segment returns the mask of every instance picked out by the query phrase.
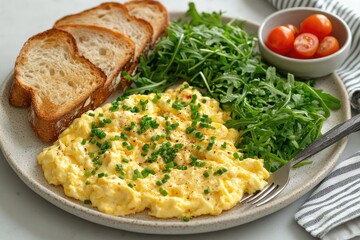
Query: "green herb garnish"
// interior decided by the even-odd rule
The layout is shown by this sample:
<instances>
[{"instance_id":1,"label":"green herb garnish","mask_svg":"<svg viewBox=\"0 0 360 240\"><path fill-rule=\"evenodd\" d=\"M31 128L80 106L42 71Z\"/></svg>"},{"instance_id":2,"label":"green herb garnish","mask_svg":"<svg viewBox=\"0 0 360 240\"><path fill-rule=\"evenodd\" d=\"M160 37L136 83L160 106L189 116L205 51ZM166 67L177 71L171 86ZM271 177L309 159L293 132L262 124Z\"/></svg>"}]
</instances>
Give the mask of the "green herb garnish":
<instances>
[{"instance_id":1,"label":"green herb garnish","mask_svg":"<svg viewBox=\"0 0 360 240\"><path fill-rule=\"evenodd\" d=\"M243 23L235 21L223 24L221 12L205 13L199 13L196 9L194 3L189 3L188 18L170 23L167 31L168 35L157 43L149 57L144 55L140 58L139 73L133 77L127 76L136 88L129 89L128 93L148 93L154 91L162 91L175 83L180 79L201 90L204 95L209 96L219 101L223 109L231 112L231 119L225 123L227 127L237 129L242 133L235 145L244 153L244 158L251 157L263 158L265 166L269 171L274 171L286 163L318 137L321 133L321 127L330 114L330 109L338 109L341 105L338 99L313 87L313 81L296 81L293 75L289 74L284 77L277 73L276 69L267 65L255 50L257 39L243 30ZM202 126L212 126L205 121L200 121L196 101L190 103L193 119L199 122L203 122ZM192 126L187 128L186 132L202 140L201 134ZM183 107L181 103L175 100L172 106L179 110Z\"/></svg>"}]
</instances>

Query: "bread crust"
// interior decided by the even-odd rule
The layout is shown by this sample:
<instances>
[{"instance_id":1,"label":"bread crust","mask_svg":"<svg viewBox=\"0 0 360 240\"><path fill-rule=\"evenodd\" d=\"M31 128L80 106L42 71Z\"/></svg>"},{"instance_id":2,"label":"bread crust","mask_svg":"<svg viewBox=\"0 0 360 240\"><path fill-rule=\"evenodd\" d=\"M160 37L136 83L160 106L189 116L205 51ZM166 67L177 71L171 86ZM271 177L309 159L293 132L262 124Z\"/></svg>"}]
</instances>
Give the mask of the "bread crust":
<instances>
[{"instance_id":1,"label":"bread crust","mask_svg":"<svg viewBox=\"0 0 360 240\"><path fill-rule=\"evenodd\" d=\"M127 22L131 22L136 23L142 26L144 31L143 33L145 36L144 43L142 43L140 49L136 49L135 59L134 60L134 64L137 63L137 59L142 53L148 49L150 43L151 45L151 40L153 32L153 29L150 23L142 19L137 18L129 14L127 8L123 4L115 2L105 2L95 7L82 11L82 12L65 16L55 22L54 27L58 27L62 25L77 24L82 24L78 22L80 18L85 17L94 13L99 10L105 10L116 9L125 17ZM134 41L132 37L127 34L127 33L104 24L102 27L110 28L114 31L121 33L133 40L138 47L138 44ZM87 23L90 25L95 25L99 26L99 23Z\"/></svg>"},{"instance_id":2,"label":"bread crust","mask_svg":"<svg viewBox=\"0 0 360 240\"><path fill-rule=\"evenodd\" d=\"M74 30L83 29L90 31L97 31L95 32L106 34L112 37L110 41L115 38L120 43L125 45L131 50L123 54L121 58L121 62L117 63L116 69L112 72L110 76L107 74L107 79L105 83L98 91L98 93L92 104L92 108L95 108L99 106L103 103L110 97L113 92L115 92L121 82L119 77L122 71L128 71L130 67L133 63L133 57L135 49L135 45L132 40L123 34L112 30L111 29L93 25L88 25L72 24L70 25L62 25L55 28L57 28L68 32L72 35ZM79 52L82 56L86 58L86 55L79 50ZM96 64L92 59L88 57L88 60ZM77 46L78 45L82 44L77 42ZM102 68L97 65L100 69ZM74 36L75 40L77 38ZM109 59L110 62L112 59Z\"/></svg>"},{"instance_id":3,"label":"bread crust","mask_svg":"<svg viewBox=\"0 0 360 240\"><path fill-rule=\"evenodd\" d=\"M130 15L131 15L149 22L153 29L152 43L152 47L153 47L159 38L163 35L164 35L169 23L169 14L166 8L160 2L151 0L135 0L124 3L125 7L129 10ZM158 13L161 15L157 15L157 19L153 19L152 16L145 16L141 14L143 8L153 8L157 9ZM159 18L162 18L162 21L158 21Z\"/></svg>"},{"instance_id":4,"label":"bread crust","mask_svg":"<svg viewBox=\"0 0 360 240\"><path fill-rule=\"evenodd\" d=\"M47 142L54 141L63 130L69 126L74 119L90 109L93 109L99 106L118 88L125 91L131 83L120 75L122 71L126 71L132 75L136 70L140 55L147 54L155 42L165 31L168 25L168 13L165 7L160 3L156 1L141 0L122 4L114 2L106 2L94 7L75 14L66 16L56 21L53 28L32 36L26 41L17 58L15 64L14 79L10 92L9 103L16 107L29 107L28 119L34 131L41 141ZM86 66L87 73L94 74L94 79L96 79L96 88L92 82L90 92L85 88L86 94L80 95L66 103L65 107L52 101L53 96L48 94L44 94L39 90L39 86L33 86L29 83L39 78L30 78L31 81L25 82L22 75L23 72L28 73L27 69L21 73L20 66L26 63L27 54L33 43L40 39L45 39L54 35L65 39L70 48L71 56L75 60ZM133 54L121 63L110 75L81 54L77 45L76 40L72 34L61 28L72 27L84 27L84 26L111 34L127 44L133 49ZM143 17L130 14L128 9L133 7L138 8L148 7L156 9L156 13L160 12L162 16L158 18L159 23L149 22ZM114 14L116 19L126 19L121 21L109 24L100 21L94 20L95 16L90 17L90 21L83 23L77 23L78 18L82 18L88 14L106 15L107 11ZM86 81L79 77L79 73L73 74L77 76L78 81ZM89 79L89 74L85 74L85 78ZM129 34L123 30L125 29L130 30ZM135 31L141 29L140 35ZM40 66L36 65L35 73ZM110 24L119 24L111 27ZM74 66L69 69L71 73ZM129 21L133 24L126 25ZM84 72L80 70L80 76ZM155 33L153 26L157 29ZM27 63L31 69L31 64ZM61 86L57 83L56 87ZM66 99L67 95L62 98ZM40 73L39 76L44 77Z\"/></svg>"},{"instance_id":5,"label":"bread crust","mask_svg":"<svg viewBox=\"0 0 360 240\"><path fill-rule=\"evenodd\" d=\"M65 16L55 22L54 27L58 27L62 25L74 24L81 24L82 19L97 12L102 10L105 11L109 11L112 9L116 9L125 17L127 22L133 22L139 24L143 29L142 33L147 35L146 36L143 43L140 43L135 40L127 33L115 28L105 24L101 23L102 26L112 29L114 31L119 32L129 37L135 43L136 47L134 56L133 61L129 67L128 74L132 75L136 70L138 63L141 54L147 54L151 48L152 44L153 29L150 23L144 20L130 15L127 8L123 4L115 2L105 2L95 7L82 11L82 12ZM125 90L129 87L131 83L126 79L121 77L120 80L119 89ZM99 22L95 23L92 22L91 25L99 25Z\"/></svg>"},{"instance_id":6,"label":"bread crust","mask_svg":"<svg viewBox=\"0 0 360 240\"><path fill-rule=\"evenodd\" d=\"M86 111L90 109L91 106L90 101L96 97L98 89L105 83L106 75L97 67L85 58L79 55L75 40L70 34L64 31L56 29L50 29L31 37L24 45L16 61L14 75L14 81L10 91L9 101L11 105L18 107L26 106L30 105L28 117L30 123L37 136L43 141L47 142L55 140L60 133L66 128L71 121ZM92 73L96 75L97 86L90 91L90 94L86 95L79 95L76 99L72 99L66 106L60 106L52 102L49 96L39 96L39 91L23 82L20 70L21 65L26 63L25 59L32 46L36 41L48 38L50 36L55 36L59 38L65 38L68 46L70 46L70 53L74 60L88 67Z\"/></svg>"}]
</instances>

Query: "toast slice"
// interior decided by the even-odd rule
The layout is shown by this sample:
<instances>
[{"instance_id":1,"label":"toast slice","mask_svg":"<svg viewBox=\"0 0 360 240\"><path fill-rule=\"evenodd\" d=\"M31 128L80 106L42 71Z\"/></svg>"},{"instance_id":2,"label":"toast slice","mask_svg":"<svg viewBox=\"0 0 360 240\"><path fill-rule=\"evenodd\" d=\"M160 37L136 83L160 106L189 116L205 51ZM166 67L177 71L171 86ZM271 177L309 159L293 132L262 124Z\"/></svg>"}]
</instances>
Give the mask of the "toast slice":
<instances>
[{"instance_id":1,"label":"toast slice","mask_svg":"<svg viewBox=\"0 0 360 240\"><path fill-rule=\"evenodd\" d=\"M144 20L150 23L153 29L152 42L153 46L159 38L164 33L167 28L169 20L169 14L167 10L161 3L157 1L147 0L141 0L139 1L132 1L124 3L125 6L128 10L130 15L131 15Z\"/></svg>"},{"instance_id":2,"label":"toast slice","mask_svg":"<svg viewBox=\"0 0 360 240\"><path fill-rule=\"evenodd\" d=\"M153 30L151 26L147 21L131 16L125 6L119 3L111 2L107 2L101 4L96 7L92 8L76 14L66 16L56 21L54 26L58 27L62 25L78 24L85 25L94 25L111 29L127 36L135 43L135 51L133 63L128 72L132 74L135 70L140 56L143 52L147 52L151 43Z\"/></svg>"},{"instance_id":3,"label":"toast slice","mask_svg":"<svg viewBox=\"0 0 360 240\"><path fill-rule=\"evenodd\" d=\"M75 39L80 54L89 60L103 71L107 77L105 84L99 90L98 98L94 99L93 108L95 108L102 104L117 88L120 82L121 71L128 69L131 64L135 49L134 43L127 37L119 33L103 27L84 25L64 25L57 27L71 34Z\"/></svg>"},{"instance_id":4,"label":"toast slice","mask_svg":"<svg viewBox=\"0 0 360 240\"><path fill-rule=\"evenodd\" d=\"M14 81L10 93L9 102L15 106L30 106L28 118L35 132L41 140L46 142L55 140L60 133L71 123L73 119L79 116L90 108L92 100L97 98L98 89L103 86L106 80L106 75L97 67L85 58L79 55L75 40L72 35L64 31L56 29L51 29L31 37L24 45L16 61L15 66Z\"/></svg>"}]
</instances>

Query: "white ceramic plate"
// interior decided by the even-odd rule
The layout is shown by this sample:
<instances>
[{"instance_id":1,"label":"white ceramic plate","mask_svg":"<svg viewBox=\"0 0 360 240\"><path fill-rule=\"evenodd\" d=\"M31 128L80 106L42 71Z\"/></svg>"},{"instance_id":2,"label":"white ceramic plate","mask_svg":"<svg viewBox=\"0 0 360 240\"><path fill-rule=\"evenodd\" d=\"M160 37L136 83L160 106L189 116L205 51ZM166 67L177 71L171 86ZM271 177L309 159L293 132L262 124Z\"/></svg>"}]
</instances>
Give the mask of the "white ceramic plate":
<instances>
[{"instance_id":1,"label":"white ceramic plate","mask_svg":"<svg viewBox=\"0 0 360 240\"><path fill-rule=\"evenodd\" d=\"M241 225L272 213L286 206L299 198L316 186L329 172L335 165L346 144L345 139L337 143L313 157L313 164L302 167L291 172L291 180L287 188L273 201L260 207L251 207L239 205L230 210L225 212L218 216L207 216L195 218L188 222L174 219L161 220L148 216L146 212L124 217L117 217L104 214L76 200L71 199L65 196L61 187L55 187L47 183L40 167L37 163L36 157L46 145L38 140L34 134L27 119L27 109L16 108L9 105L8 98L13 76L12 72L4 81L0 90L0 146L8 162L16 173L31 189L50 202L64 210L75 215L93 222L115 228L137 232L155 234L185 234L215 231ZM330 118L326 121L323 127L324 131L350 118L350 107L347 93L341 81L335 73L326 77L317 80L317 88L321 88L341 99L342 108L332 113ZM258 26L251 23L246 23L245 28L248 32L256 34ZM173 13L172 20L185 15L182 13ZM225 21L230 20L224 17Z\"/></svg>"}]
</instances>

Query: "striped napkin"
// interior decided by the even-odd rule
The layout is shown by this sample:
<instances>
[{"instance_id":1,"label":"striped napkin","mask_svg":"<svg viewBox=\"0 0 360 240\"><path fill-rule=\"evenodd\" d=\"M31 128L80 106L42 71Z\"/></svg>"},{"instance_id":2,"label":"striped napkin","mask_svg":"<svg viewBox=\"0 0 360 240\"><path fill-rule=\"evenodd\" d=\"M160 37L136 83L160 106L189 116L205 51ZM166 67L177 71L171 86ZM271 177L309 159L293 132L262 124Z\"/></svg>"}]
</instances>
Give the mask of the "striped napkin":
<instances>
[{"instance_id":1,"label":"striped napkin","mask_svg":"<svg viewBox=\"0 0 360 240\"><path fill-rule=\"evenodd\" d=\"M347 159L338 164L334 169L321 183L295 215L295 220L307 231L313 236L325 240L341 240L350 239L360 235L360 152L358 152ZM360 14L345 6L336 0L268 0L275 8L280 9L295 7L312 7L335 13L347 23L352 33L353 43L351 47L350 54L345 62L337 71L337 73L343 81L349 95L352 107L356 110L360 110L360 18Z\"/></svg>"}]
</instances>

